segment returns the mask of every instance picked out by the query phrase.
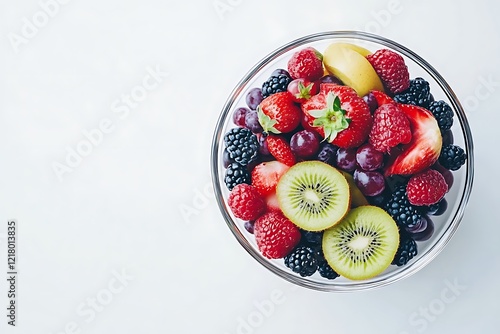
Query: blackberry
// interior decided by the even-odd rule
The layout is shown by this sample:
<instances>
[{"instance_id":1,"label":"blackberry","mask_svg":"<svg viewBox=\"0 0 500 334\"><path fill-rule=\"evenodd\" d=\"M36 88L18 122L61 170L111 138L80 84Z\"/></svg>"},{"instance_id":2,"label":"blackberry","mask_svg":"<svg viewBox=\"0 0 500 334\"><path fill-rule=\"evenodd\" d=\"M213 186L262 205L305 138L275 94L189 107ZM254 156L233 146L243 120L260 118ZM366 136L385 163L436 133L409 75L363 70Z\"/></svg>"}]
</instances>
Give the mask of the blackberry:
<instances>
[{"instance_id":1,"label":"blackberry","mask_svg":"<svg viewBox=\"0 0 500 334\"><path fill-rule=\"evenodd\" d=\"M438 125L442 132L449 130L453 124L453 119L454 113L450 106L444 101L441 100L439 101L430 102L429 109L432 113L436 119L438 123Z\"/></svg>"},{"instance_id":2,"label":"blackberry","mask_svg":"<svg viewBox=\"0 0 500 334\"><path fill-rule=\"evenodd\" d=\"M456 145L451 144L443 147L442 148L440 155L438 160L441 165L447 169L453 171L457 170L465 163L466 159L466 154L464 150L460 147Z\"/></svg>"},{"instance_id":3,"label":"blackberry","mask_svg":"<svg viewBox=\"0 0 500 334\"><path fill-rule=\"evenodd\" d=\"M257 136L252 133L249 129L243 128L234 128L227 132L224 137L224 141L230 160L238 163L245 166L257 159L259 145L258 141Z\"/></svg>"},{"instance_id":4,"label":"blackberry","mask_svg":"<svg viewBox=\"0 0 500 334\"><path fill-rule=\"evenodd\" d=\"M251 183L250 175L247 169L243 166L237 163L231 163L226 170L225 175L224 181L228 189L231 191L236 185L244 183L249 184Z\"/></svg>"},{"instance_id":5,"label":"blackberry","mask_svg":"<svg viewBox=\"0 0 500 334\"><path fill-rule=\"evenodd\" d=\"M318 267L318 271L321 276L330 280L334 279L340 276L339 275L339 274L335 272L325 260L325 261L319 264Z\"/></svg>"},{"instance_id":6,"label":"blackberry","mask_svg":"<svg viewBox=\"0 0 500 334\"><path fill-rule=\"evenodd\" d=\"M411 229L418 225L423 218L423 217L417 208L410 203L407 197L406 190L406 185L403 185L396 188L387 202L385 206L385 209L389 214L396 222L400 229Z\"/></svg>"},{"instance_id":7,"label":"blackberry","mask_svg":"<svg viewBox=\"0 0 500 334\"><path fill-rule=\"evenodd\" d=\"M277 74L279 75L272 76L266 81L263 83L262 88L262 94L263 98L265 98L271 95L279 92L283 92L287 91L288 84L291 82L291 78L285 74Z\"/></svg>"},{"instance_id":8,"label":"blackberry","mask_svg":"<svg viewBox=\"0 0 500 334\"><path fill-rule=\"evenodd\" d=\"M410 104L427 108L431 100L430 87L429 83L422 78L418 77L417 78L410 80L410 84L409 88L401 93L394 96L394 101L404 104Z\"/></svg>"},{"instance_id":9,"label":"blackberry","mask_svg":"<svg viewBox=\"0 0 500 334\"><path fill-rule=\"evenodd\" d=\"M393 265L402 266L407 264L412 258L416 256L418 252L416 243L414 239L407 235L408 234L402 233L404 234L400 234L400 244L394 258L392 262Z\"/></svg>"},{"instance_id":10,"label":"blackberry","mask_svg":"<svg viewBox=\"0 0 500 334\"><path fill-rule=\"evenodd\" d=\"M318 267L317 260L315 256L315 252L311 248L302 246L296 248L288 255L284 259L285 265L293 271L299 274L303 277L309 276L313 275L316 271Z\"/></svg>"}]
</instances>

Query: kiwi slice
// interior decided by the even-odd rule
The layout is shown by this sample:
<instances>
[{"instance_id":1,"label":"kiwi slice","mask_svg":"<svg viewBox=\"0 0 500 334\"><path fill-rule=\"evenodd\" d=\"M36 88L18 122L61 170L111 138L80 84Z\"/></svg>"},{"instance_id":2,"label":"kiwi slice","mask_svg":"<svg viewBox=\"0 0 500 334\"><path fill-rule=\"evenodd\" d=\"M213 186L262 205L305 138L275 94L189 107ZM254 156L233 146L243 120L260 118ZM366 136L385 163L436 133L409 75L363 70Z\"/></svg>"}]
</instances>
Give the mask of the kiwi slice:
<instances>
[{"instance_id":1,"label":"kiwi slice","mask_svg":"<svg viewBox=\"0 0 500 334\"><path fill-rule=\"evenodd\" d=\"M361 280L371 278L381 273L391 264L399 245L399 234L397 225L390 215L381 208L367 205L354 208L336 225L326 230L323 236L322 245L325 258L330 266L340 275L353 280Z\"/></svg>"},{"instance_id":2,"label":"kiwi slice","mask_svg":"<svg viewBox=\"0 0 500 334\"><path fill-rule=\"evenodd\" d=\"M334 225L340 221L346 214L350 206L350 195L349 186L344 176L335 168L325 163L318 161L305 161L292 166L280 179L277 185L276 191L279 204L284 215L300 228L310 231L321 231Z\"/></svg>"}]
</instances>

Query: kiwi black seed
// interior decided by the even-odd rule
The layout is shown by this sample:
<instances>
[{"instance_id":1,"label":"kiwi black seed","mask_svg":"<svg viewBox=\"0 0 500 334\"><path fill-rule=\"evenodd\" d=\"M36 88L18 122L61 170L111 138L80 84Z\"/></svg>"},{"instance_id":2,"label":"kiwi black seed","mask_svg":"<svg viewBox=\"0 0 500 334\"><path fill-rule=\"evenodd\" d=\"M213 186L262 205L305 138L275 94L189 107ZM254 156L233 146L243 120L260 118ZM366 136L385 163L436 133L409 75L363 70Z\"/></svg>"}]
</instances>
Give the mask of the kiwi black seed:
<instances>
[{"instance_id":1,"label":"kiwi black seed","mask_svg":"<svg viewBox=\"0 0 500 334\"><path fill-rule=\"evenodd\" d=\"M397 225L390 215L379 207L367 205L352 209L339 223L324 231L322 245L325 258L331 267L342 276L354 280L362 280L371 278L380 274L391 264L399 245L399 234Z\"/></svg>"},{"instance_id":2,"label":"kiwi black seed","mask_svg":"<svg viewBox=\"0 0 500 334\"><path fill-rule=\"evenodd\" d=\"M335 168L325 163L318 161L305 161L292 166L280 179L277 186L277 196L280 207L284 215L300 228L309 231L321 231L338 223L347 212L350 206L350 194L348 182L342 174Z\"/></svg>"}]
</instances>

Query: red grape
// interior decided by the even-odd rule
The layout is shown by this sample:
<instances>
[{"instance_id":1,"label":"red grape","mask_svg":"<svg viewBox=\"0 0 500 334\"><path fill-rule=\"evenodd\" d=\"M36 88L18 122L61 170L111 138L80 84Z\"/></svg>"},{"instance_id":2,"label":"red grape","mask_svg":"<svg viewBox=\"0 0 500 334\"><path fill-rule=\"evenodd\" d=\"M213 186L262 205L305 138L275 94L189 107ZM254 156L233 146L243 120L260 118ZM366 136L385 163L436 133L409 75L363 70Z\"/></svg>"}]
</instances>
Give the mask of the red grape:
<instances>
[{"instance_id":1,"label":"red grape","mask_svg":"<svg viewBox=\"0 0 500 334\"><path fill-rule=\"evenodd\" d=\"M381 173L373 171L368 171L356 170L354 173L354 179L356 184L361 191L365 196L375 196L380 194L384 191L385 187L385 178Z\"/></svg>"},{"instance_id":2,"label":"red grape","mask_svg":"<svg viewBox=\"0 0 500 334\"><path fill-rule=\"evenodd\" d=\"M318 137L315 132L307 130L303 130L294 134L291 138L290 143L290 147L292 151L297 157L304 158L309 158L315 155L319 148L319 141Z\"/></svg>"},{"instance_id":3,"label":"red grape","mask_svg":"<svg viewBox=\"0 0 500 334\"><path fill-rule=\"evenodd\" d=\"M368 144L364 144L358 148L356 155L356 159L358 166L362 169L366 171L373 171L378 169L383 166L384 154L374 149L372 145Z\"/></svg>"},{"instance_id":4,"label":"red grape","mask_svg":"<svg viewBox=\"0 0 500 334\"><path fill-rule=\"evenodd\" d=\"M352 170L353 172L356 167L356 149L349 149L339 148L337 152L336 163L337 167L345 171L351 172Z\"/></svg>"},{"instance_id":5,"label":"red grape","mask_svg":"<svg viewBox=\"0 0 500 334\"><path fill-rule=\"evenodd\" d=\"M235 109L233 113L233 123L238 126L241 127L245 127L245 117L248 112L250 112L250 110L244 107L240 107L240 108Z\"/></svg>"},{"instance_id":6,"label":"red grape","mask_svg":"<svg viewBox=\"0 0 500 334\"><path fill-rule=\"evenodd\" d=\"M246 98L246 102L249 108L253 110L256 110L257 106L260 104L263 99L261 88L252 88L247 94Z\"/></svg>"}]
</instances>

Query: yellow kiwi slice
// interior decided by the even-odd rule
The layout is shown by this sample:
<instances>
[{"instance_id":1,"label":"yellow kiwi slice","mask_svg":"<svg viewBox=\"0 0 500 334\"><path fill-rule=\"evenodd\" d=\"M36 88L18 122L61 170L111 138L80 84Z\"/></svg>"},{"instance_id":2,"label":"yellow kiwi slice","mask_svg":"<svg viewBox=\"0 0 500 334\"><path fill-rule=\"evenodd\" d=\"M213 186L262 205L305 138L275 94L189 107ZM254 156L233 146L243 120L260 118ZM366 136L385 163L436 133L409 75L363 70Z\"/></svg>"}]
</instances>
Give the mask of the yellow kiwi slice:
<instances>
[{"instance_id":1,"label":"yellow kiwi slice","mask_svg":"<svg viewBox=\"0 0 500 334\"><path fill-rule=\"evenodd\" d=\"M352 280L362 280L371 278L378 275L388 268L394 258L399 245L399 234L397 225L390 215L379 207L367 205L354 208L336 225L326 230L323 235L322 246L325 258L330 266L340 275Z\"/></svg>"},{"instance_id":2,"label":"yellow kiwi slice","mask_svg":"<svg viewBox=\"0 0 500 334\"><path fill-rule=\"evenodd\" d=\"M279 205L284 215L300 228L310 231L322 231L338 223L346 214L350 206L350 192L348 183L343 175L335 168L325 163L318 161L305 161L292 166L279 180L276 190Z\"/></svg>"}]
</instances>

